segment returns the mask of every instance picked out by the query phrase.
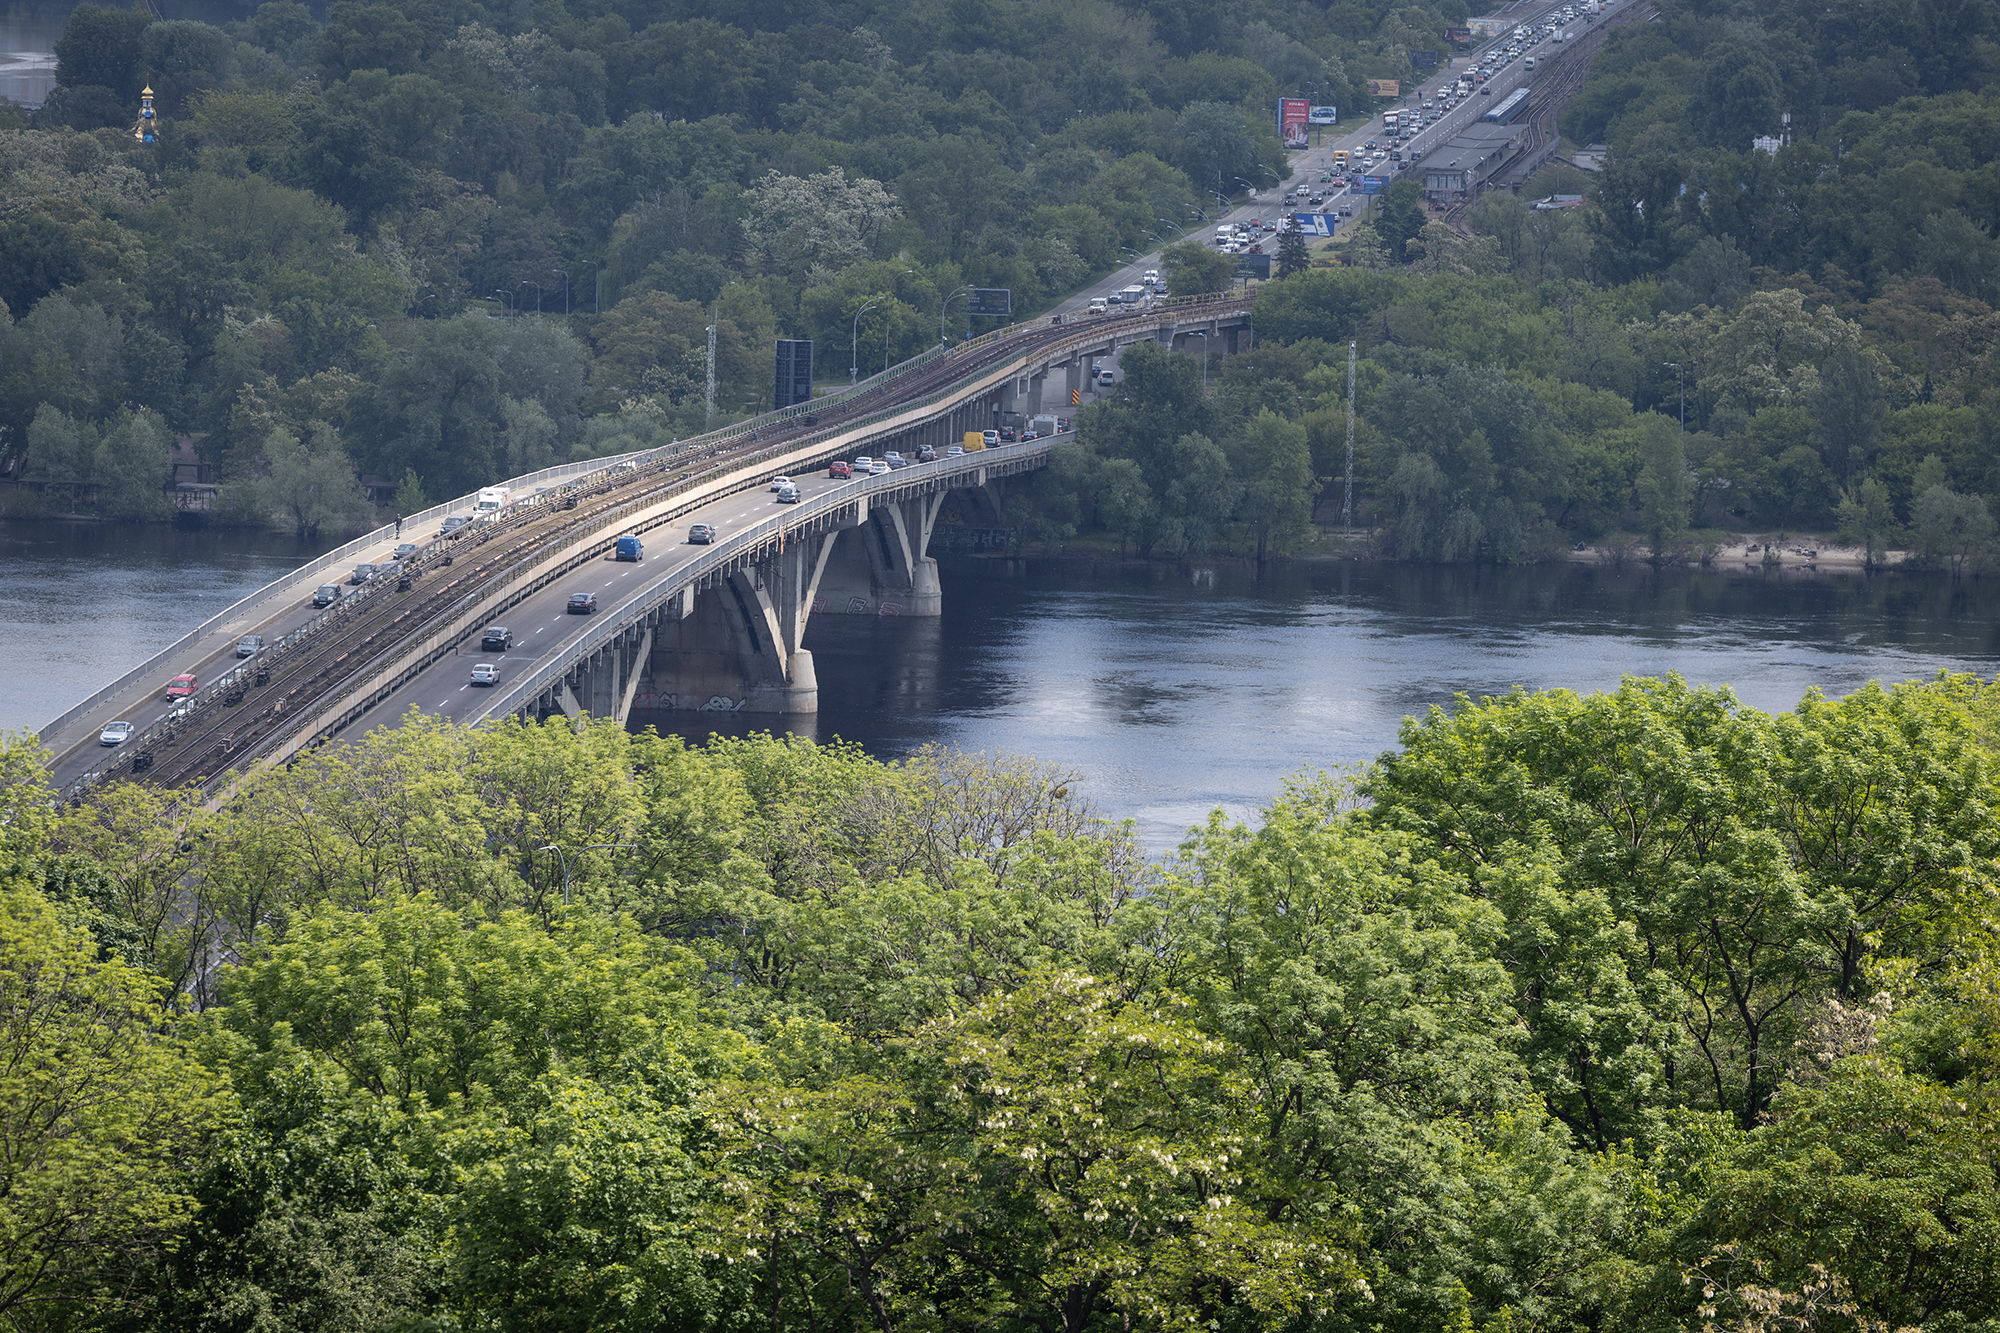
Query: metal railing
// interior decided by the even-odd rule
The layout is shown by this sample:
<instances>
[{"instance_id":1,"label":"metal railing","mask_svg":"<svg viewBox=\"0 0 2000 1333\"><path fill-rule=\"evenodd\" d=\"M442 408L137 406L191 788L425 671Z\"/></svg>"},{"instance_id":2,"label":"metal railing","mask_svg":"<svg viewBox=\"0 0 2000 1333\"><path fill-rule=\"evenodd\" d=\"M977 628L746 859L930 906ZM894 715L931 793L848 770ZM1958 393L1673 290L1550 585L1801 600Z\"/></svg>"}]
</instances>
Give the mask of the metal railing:
<instances>
[{"instance_id":1,"label":"metal railing","mask_svg":"<svg viewBox=\"0 0 2000 1333\"><path fill-rule=\"evenodd\" d=\"M802 440L788 440L734 461L733 477L783 458L792 466L830 456L842 440L883 424L992 387L1037 360L1047 361L1100 341L1106 331L1159 325L1205 307L1247 307L1252 300L1232 293L1165 299L1143 310L1076 322L1076 332L1050 342L1041 340L1015 360L987 365L919 399L900 402L858 419L834 424ZM1000 328L953 348L938 347L839 393L766 414L660 448L545 469L507 483L510 488L528 488L565 479L569 482L523 498L492 518L478 520L457 536L520 518L539 507L564 498L602 476L647 466L663 467L775 424L860 397L942 359L953 360L1050 326ZM109 767L84 774L65 793L91 785L160 736L191 724L193 713L235 693L250 673L288 657L300 644L387 587L391 580L371 581L259 654L204 686L185 705L125 743ZM390 525L321 557L236 604L52 722L43 733L54 732L148 677L157 679L162 667L242 610L339 565L396 533ZM481 621L516 603L544 585L518 586L522 570L548 563L548 556L519 560L499 577L499 590L472 593L445 615L448 623L475 605ZM613 509L570 537L580 539L628 522L633 512L713 486L720 478L688 478ZM304 714L287 732L294 737L322 729L303 726L353 699L353 690L343 683L328 702ZM408 517L405 524L430 522L476 500L476 493ZM555 577L594 557L573 552L548 577ZM380 657L349 674L348 680L362 679L380 669ZM685 505L643 525L644 531L671 521ZM447 542L438 537L419 549L419 557L441 550ZM462 627L444 632L451 641L469 631Z\"/></svg>"},{"instance_id":2,"label":"metal railing","mask_svg":"<svg viewBox=\"0 0 2000 1333\"><path fill-rule=\"evenodd\" d=\"M935 483L1001 464L1045 458L1050 448L1064 437L1013 445L869 477L788 508L710 547L693 561L651 587L615 614L597 622L575 642L503 689L497 687L482 706L463 717L468 724L515 712L556 686L585 661L646 621L665 601L748 558L760 548L782 540L786 534L882 494L908 488L933 489Z\"/></svg>"}]
</instances>

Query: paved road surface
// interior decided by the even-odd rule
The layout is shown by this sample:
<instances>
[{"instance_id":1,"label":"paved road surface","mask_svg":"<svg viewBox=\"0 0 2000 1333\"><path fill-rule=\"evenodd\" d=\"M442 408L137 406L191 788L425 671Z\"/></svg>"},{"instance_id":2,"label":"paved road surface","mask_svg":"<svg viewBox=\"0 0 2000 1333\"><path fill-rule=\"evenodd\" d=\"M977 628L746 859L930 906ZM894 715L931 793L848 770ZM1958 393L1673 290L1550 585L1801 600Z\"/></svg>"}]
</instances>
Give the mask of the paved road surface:
<instances>
[{"instance_id":1,"label":"paved road surface","mask_svg":"<svg viewBox=\"0 0 2000 1333\"><path fill-rule=\"evenodd\" d=\"M1316 147L1290 154L1291 181L1250 195L1246 201L1219 212L1211 207L1203 218L1192 219L1184 237L1212 241L1214 228L1222 222L1246 222L1253 218L1270 220L1292 211L1332 211L1343 203L1356 208L1358 221L1361 197L1343 189L1316 210L1286 209L1281 202L1285 189L1317 183L1319 175L1331 167L1335 149L1356 150L1370 139L1386 140L1383 122L1379 115L1342 127ZM1491 96L1475 94L1403 147L1406 159L1402 169L1408 172L1422 155L1441 146L1530 79L1523 60L1516 60L1494 75L1487 85ZM1065 316L1085 314L1092 297L1106 297L1138 282L1146 270L1161 267L1160 252L1156 249L1058 305L1052 313ZM1429 79L1413 89L1407 82L1398 108L1415 107L1478 63L1480 53L1505 41L1497 38L1469 54L1454 56ZM1538 27L1547 15L1559 12L1563 5L1531 0L1496 12L1510 20L1510 26ZM1558 54L1564 47L1545 42L1529 49L1538 60ZM1608 11L1641 0L1614 0ZM1579 31L1587 27L1580 18L1570 27ZM1600 13L1593 22L1602 23L1606 16Z\"/></svg>"}]
</instances>

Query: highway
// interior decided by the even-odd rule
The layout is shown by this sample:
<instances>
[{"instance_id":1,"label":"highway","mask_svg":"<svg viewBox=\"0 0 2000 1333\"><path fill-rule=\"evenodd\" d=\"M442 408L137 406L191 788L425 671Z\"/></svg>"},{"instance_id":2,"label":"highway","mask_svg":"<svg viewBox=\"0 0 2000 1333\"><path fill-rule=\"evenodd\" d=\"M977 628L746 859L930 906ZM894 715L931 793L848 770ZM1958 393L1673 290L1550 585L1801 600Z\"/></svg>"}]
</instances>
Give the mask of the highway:
<instances>
[{"instance_id":1,"label":"highway","mask_svg":"<svg viewBox=\"0 0 2000 1333\"><path fill-rule=\"evenodd\" d=\"M1283 206L1282 199L1286 190L1316 184L1321 173L1332 169L1334 151L1346 148L1351 155L1370 139L1386 142L1385 124L1379 114L1327 136L1320 145L1290 154L1291 180L1247 195L1245 201L1219 212L1212 207L1186 228L1185 237L1212 243L1213 229L1224 222L1240 223L1259 218L1268 221L1292 212L1331 212L1343 205L1358 207L1367 198L1344 188L1316 209ZM1436 123L1426 127L1404 148L1405 160L1400 171L1411 171L1423 155L1449 141L1512 91L1533 81L1519 58L1495 73L1486 85L1491 96L1474 93ZM1146 270L1161 268L1161 250L1153 250L1058 305L1053 313L1066 317L1085 314L1092 298L1109 296L1139 282ZM1439 71L1412 90L1406 80L1403 95L1391 109L1413 109L1477 64L1482 52L1507 45L1506 34L1442 62ZM1540 28L1564 7L1532 0L1493 13L1508 22L1507 35L1516 27ZM1593 19L1600 26L1618 9L1643 0L1607 0L1605 11ZM1564 47L1545 42L1530 49L1538 61L1558 55ZM1584 31L1588 26L1580 17L1565 30ZM1267 253L1275 250L1274 238L1265 239Z\"/></svg>"},{"instance_id":2,"label":"highway","mask_svg":"<svg viewBox=\"0 0 2000 1333\"><path fill-rule=\"evenodd\" d=\"M744 526L785 508L766 487L732 493L644 537L644 561L617 563L609 554L522 602L494 620L513 631L513 646L505 653L483 651L476 635L345 728L346 735L358 736L377 726L395 724L412 708L453 721L481 705L487 688L470 684L470 667L477 662L493 662L501 669L501 683L528 672L560 652L588 630L594 617L568 613L567 602L572 593L589 592L598 596L598 617L611 614L677 578L680 570L710 548L685 543L688 527L707 522L722 540ZM824 468L794 475L802 502L855 484L853 480L829 478Z\"/></svg>"}]
</instances>

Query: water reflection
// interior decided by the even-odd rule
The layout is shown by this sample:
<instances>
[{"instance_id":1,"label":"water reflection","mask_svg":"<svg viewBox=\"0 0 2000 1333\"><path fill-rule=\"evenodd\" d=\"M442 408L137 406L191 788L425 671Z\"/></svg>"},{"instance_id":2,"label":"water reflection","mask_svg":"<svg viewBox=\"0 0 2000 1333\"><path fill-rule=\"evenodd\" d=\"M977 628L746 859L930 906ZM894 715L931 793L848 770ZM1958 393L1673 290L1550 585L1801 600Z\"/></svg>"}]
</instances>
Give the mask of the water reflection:
<instances>
[{"instance_id":1,"label":"water reflection","mask_svg":"<svg viewBox=\"0 0 2000 1333\"><path fill-rule=\"evenodd\" d=\"M1457 695L1560 686L1588 690L1614 687L1622 675L1678 672L1697 682L1731 685L1748 705L1789 709L1809 687L1839 695L1871 679L1924 678L1944 669L1989 672L2000 659L2000 595L1991 581L1955 584L1938 577L1556 567L1521 569L1314 564L1269 571L978 561L945 566L945 616L929 621L822 616L807 631L820 683L821 711L800 734L855 740L888 757L930 742L1032 754L1082 771L1086 789L1107 812L1136 819L1149 848L1167 849L1214 804L1244 814L1271 797L1286 771L1363 763L1394 743L1401 720ZM694 737L781 727L776 718L714 719L672 714L635 719Z\"/></svg>"}]
</instances>

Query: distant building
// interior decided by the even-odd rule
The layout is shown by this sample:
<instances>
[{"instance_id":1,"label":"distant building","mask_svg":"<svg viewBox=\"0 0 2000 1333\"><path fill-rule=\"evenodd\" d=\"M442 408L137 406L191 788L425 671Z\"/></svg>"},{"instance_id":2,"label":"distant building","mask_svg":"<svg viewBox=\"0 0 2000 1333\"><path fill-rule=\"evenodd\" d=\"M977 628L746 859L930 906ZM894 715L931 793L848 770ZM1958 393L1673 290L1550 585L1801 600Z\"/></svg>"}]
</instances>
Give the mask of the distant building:
<instances>
[{"instance_id":1,"label":"distant building","mask_svg":"<svg viewBox=\"0 0 2000 1333\"><path fill-rule=\"evenodd\" d=\"M1442 147L1432 152L1421 165L1422 183L1427 201L1443 205L1455 205L1474 197L1523 154L1529 129L1525 124L1497 124L1480 122L1469 126Z\"/></svg>"},{"instance_id":2,"label":"distant building","mask_svg":"<svg viewBox=\"0 0 2000 1333\"><path fill-rule=\"evenodd\" d=\"M1777 136L1760 136L1753 139L1753 150L1765 152L1774 156L1784 145L1783 139Z\"/></svg>"}]
</instances>

